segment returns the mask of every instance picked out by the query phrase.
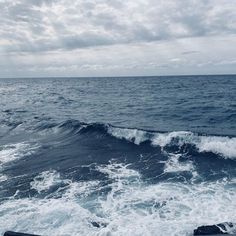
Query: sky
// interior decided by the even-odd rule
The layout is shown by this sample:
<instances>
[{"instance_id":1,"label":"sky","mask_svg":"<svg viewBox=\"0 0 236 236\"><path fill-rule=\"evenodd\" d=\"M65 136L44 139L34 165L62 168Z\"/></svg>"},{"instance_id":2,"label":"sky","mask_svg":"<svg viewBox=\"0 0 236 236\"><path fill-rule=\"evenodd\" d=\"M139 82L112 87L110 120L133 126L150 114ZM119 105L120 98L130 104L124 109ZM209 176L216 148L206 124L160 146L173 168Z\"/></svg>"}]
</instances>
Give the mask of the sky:
<instances>
[{"instance_id":1,"label":"sky","mask_svg":"<svg viewBox=\"0 0 236 236\"><path fill-rule=\"evenodd\" d=\"M236 74L236 0L0 0L0 77L17 77L92 76L140 76L202 74Z\"/></svg>"}]
</instances>

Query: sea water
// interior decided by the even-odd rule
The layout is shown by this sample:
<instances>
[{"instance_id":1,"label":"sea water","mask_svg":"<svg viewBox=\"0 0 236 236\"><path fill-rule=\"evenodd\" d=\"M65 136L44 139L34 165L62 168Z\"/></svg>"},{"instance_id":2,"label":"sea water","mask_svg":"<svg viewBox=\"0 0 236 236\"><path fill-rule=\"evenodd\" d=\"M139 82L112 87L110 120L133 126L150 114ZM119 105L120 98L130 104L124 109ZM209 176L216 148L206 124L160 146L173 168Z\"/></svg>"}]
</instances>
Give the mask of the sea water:
<instances>
[{"instance_id":1,"label":"sea water","mask_svg":"<svg viewBox=\"0 0 236 236\"><path fill-rule=\"evenodd\" d=\"M214 76L133 77L121 78L37 78L0 79L0 236L7 230L44 235L167 235L192 235L195 228L201 225L236 221L236 76L232 75Z\"/></svg>"}]
</instances>

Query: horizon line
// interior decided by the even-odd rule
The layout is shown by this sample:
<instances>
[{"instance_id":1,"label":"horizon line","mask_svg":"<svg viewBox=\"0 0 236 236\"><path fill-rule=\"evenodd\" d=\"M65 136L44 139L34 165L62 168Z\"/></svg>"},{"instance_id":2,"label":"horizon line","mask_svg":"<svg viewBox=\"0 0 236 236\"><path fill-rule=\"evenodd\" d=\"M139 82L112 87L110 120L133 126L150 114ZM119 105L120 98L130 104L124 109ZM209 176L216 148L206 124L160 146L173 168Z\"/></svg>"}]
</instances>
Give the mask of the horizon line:
<instances>
[{"instance_id":1,"label":"horizon line","mask_svg":"<svg viewBox=\"0 0 236 236\"><path fill-rule=\"evenodd\" d=\"M182 74L172 75L174 74L166 75L130 75L112 76L36 76L30 77L32 76L18 77L0 77L0 79L38 79L63 78L126 78L143 77L147 77L145 78L152 77L179 77L198 76L235 76L236 74L236 73L231 73L227 74L223 73L221 74Z\"/></svg>"}]
</instances>

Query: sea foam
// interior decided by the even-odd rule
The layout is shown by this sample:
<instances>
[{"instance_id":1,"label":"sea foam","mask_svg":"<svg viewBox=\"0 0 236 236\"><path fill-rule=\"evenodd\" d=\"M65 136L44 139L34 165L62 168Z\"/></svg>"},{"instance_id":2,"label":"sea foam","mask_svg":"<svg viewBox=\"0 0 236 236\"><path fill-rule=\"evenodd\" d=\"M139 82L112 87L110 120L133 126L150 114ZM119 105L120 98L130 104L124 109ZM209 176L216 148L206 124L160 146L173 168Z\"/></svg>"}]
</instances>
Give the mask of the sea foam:
<instances>
[{"instance_id":1,"label":"sea foam","mask_svg":"<svg viewBox=\"0 0 236 236\"><path fill-rule=\"evenodd\" d=\"M108 133L113 136L120 139L125 139L138 145L145 141L150 141L153 146L159 146L163 148L169 145L176 145L181 146L185 144L189 144L195 146L199 152L211 152L219 155L225 158L236 159L236 137L218 136L209 136L199 135L191 132L185 131L177 131L173 132L165 133L152 132L134 129L121 128L113 127L108 127Z\"/></svg>"},{"instance_id":2,"label":"sea foam","mask_svg":"<svg viewBox=\"0 0 236 236\"><path fill-rule=\"evenodd\" d=\"M93 167L105 174L106 173L110 180L108 186L112 189L107 194L101 195L97 198L91 197L91 193L102 187L95 184L80 182L74 182L79 184L77 185L69 184L66 191L59 197L56 195L42 199L35 197L31 198L17 199L17 194L0 205L0 221L5 223L0 227L0 234L9 229L13 230L46 235L108 235L161 235L182 235L186 236L192 234L194 228L200 225L212 224L230 221L235 222L236 218L234 210L236 207L236 194L234 190L233 182L229 178L211 182L204 182L197 184L187 184L168 182L163 182L155 184L148 184L140 179L141 175L136 171L131 169L126 164L110 162L110 164ZM49 173L42 172L39 177L51 176L50 184L56 184L59 180L57 172L53 171ZM92 222L100 223L104 226L94 227ZM49 184L42 181L48 189ZM67 180L61 178L61 181L69 181Z\"/></svg>"}]
</instances>

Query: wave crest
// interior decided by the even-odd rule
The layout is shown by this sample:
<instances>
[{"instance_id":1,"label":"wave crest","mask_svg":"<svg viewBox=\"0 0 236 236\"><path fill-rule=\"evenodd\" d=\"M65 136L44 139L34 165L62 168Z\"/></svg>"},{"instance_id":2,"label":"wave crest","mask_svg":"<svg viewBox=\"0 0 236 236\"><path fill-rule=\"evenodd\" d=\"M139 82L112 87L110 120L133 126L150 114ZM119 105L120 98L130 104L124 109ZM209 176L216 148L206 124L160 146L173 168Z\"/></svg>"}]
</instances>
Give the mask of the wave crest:
<instances>
[{"instance_id":1,"label":"wave crest","mask_svg":"<svg viewBox=\"0 0 236 236\"><path fill-rule=\"evenodd\" d=\"M178 131L163 133L154 132L135 129L120 128L114 127L108 127L108 133L117 138L126 140L134 143L138 145L146 141L150 141L151 145L155 146L159 146L163 148L167 146L175 145L180 147L186 144L192 145L200 152L211 152L220 155L225 158L236 159L236 137L220 136L206 136L198 134L193 133L188 131Z\"/></svg>"},{"instance_id":2,"label":"wave crest","mask_svg":"<svg viewBox=\"0 0 236 236\"><path fill-rule=\"evenodd\" d=\"M139 145L145 142L149 142L152 146L156 147L158 146L162 149L169 146L174 146L181 147L184 145L189 145L195 148L199 152L210 152L221 156L226 159L236 159L236 137L220 136L208 135L204 135L187 131L177 131L165 132L151 131L139 129L131 128L117 127L109 124L95 123L86 123L80 122L76 120L69 120L57 125L39 127L45 130L49 130L53 129L53 132L62 132L66 134L71 134L75 135L92 134L96 133L104 135L107 135Z\"/></svg>"}]
</instances>

